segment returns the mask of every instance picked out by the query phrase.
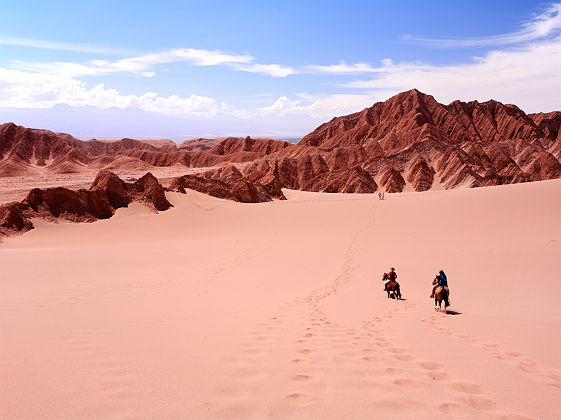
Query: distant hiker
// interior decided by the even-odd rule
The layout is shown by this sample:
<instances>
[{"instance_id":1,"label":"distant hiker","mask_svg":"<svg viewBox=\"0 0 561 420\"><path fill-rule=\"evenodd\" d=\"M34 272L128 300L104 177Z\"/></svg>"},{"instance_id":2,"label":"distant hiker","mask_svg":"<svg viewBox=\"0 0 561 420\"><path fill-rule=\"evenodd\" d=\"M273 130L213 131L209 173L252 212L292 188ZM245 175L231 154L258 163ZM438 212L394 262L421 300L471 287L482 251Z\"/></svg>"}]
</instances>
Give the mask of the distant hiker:
<instances>
[{"instance_id":1,"label":"distant hiker","mask_svg":"<svg viewBox=\"0 0 561 420\"><path fill-rule=\"evenodd\" d=\"M381 199L384 200L385 198L385 193L382 193L381 195Z\"/></svg>"},{"instance_id":2,"label":"distant hiker","mask_svg":"<svg viewBox=\"0 0 561 420\"><path fill-rule=\"evenodd\" d=\"M378 194L379 200L382 200L382 194L380 191Z\"/></svg>"},{"instance_id":3,"label":"distant hiker","mask_svg":"<svg viewBox=\"0 0 561 420\"><path fill-rule=\"evenodd\" d=\"M438 274L436 275L434 285L430 298L433 298L435 293L436 288L440 286L444 287L448 287L447 279L446 275L443 270L440 270Z\"/></svg>"}]
</instances>

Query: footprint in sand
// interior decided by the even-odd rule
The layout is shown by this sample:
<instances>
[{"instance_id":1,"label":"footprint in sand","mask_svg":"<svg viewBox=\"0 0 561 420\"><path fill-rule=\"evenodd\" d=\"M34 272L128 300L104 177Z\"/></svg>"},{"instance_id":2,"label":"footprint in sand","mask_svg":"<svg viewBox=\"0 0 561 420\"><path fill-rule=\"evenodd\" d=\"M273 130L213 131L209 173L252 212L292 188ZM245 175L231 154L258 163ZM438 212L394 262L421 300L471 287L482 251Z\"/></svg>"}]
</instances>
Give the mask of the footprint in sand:
<instances>
[{"instance_id":1,"label":"footprint in sand","mask_svg":"<svg viewBox=\"0 0 561 420\"><path fill-rule=\"evenodd\" d=\"M376 344L381 347L387 347L391 344L388 341L382 338L377 338L376 340Z\"/></svg>"},{"instance_id":2,"label":"footprint in sand","mask_svg":"<svg viewBox=\"0 0 561 420\"><path fill-rule=\"evenodd\" d=\"M419 364L423 369L431 371L435 370L439 370L441 366L438 363L430 361L423 361L419 362Z\"/></svg>"},{"instance_id":3,"label":"footprint in sand","mask_svg":"<svg viewBox=\"0 0 561 420\"><path fill-rule=\"evenodd\" d=\"M451 402L447 402L442 404L438 406L439 411L445 414L453 416L462 417L466 417L471 413L468 407L455 403Z\"/></svg>"},{"instance_id":4,"label":"footprint in sand","mask_svg":"<svg viewBox=\"0 0 561 420\"><path fill-rule=\"evenodd\" d=\"M521 360L518 365L519 368L525 372L530 373L535 373L538 371L536 363L530 360Z\"/></svg>"},{"instance_id":5,"label":"footprint in sand","mask_svg":"<svg viewBox=\"0 0 561 420\"><path fill-rule=\"evenodd\" d=\"M457 391L468 394L484 394L483 390L479 385L470 383L460 382L455 382L450 384L451 388L455 389Z\"/></svg>"},{"instance_id":6,"label":"footprint in sand","mask_svg":"<svg viewBox=\"0 0 561 420\"><path fill-rule=\"evenodd\" d=\"M399 368L391 367L386 369L386 372L391 375L398 375L406 373L406 370Z\"/></svg>"},{"instance_id":7,"label":"footprint in sand","mask_svg":"<svg viewBox=\"0 0 561 420\"><path fill-rule=\"evenodd\" d=\"M313 378L312 376L305 374L296 374L291 377L291 380L298 382L307 382L312 380Z\"/></svg>"},{"instance_id":8,"label":"footprint in sand","mask_svg":"<svg viewBox=\"0 0 561 420\"><path fill-rule=\"evenodd\" d=\"M314 396L309 394L295 392L287 395L287 399L291 402L300 405L307 405L311 404L317 400L317 397Z\"/></svg>"},{"instance_id":9,"label":"footprint in sand","mask_svg":"<svg viewBox=\"0 0 561 420\"><path fill-rule=\"evenodd\" d=\"M488 411L493 410L496 406L495 402L485 397L477 395L470 395L467 400L469 406L477 410L484 411Z\"/></svg>"},{"instance_id":10,"label":"footprint in sand","mask_svg":"<svg viewBox=\"0 0 561 420\"><path fill-rule=\"evenodd\" d=\"M448 375L446 372L442 371L427 371L426 374L434 380L444 380L448 379Z\"/></svg>"},{"instance_id":11,"label":"footprint in sand","mask_svg":"<svg viewBox=\"0 0 561 420\"><path fill-rule=\"evenodd\" d=\"M393 381L394 384L400 387L410 389L419 389L423 387L423 384L413 379L405 378L398 378Z\"/></svg>"},{"instance_id":12,"label":"footprint in sand","mask_svg":"<svg viewBox=\"0 0 561 420\"><path fill-rule=\"evenodd\" d=\"M474 343L475 341L475 339L469 335L463 334L459 334L461 335L457 335L457 337L464 341L468 343Z\"/></svg>"},{"instance_id":13,"label":"footprint in sand","mask_svg":"<svg viewBox=\"0 0 561 420\"><path fill-rule=\"evenodd\" d=\"M388 351L393 354L391 355L398 360L403 361L408 361L412 360L412 357L408 354L407 353L407 349L399 348L388 348Z\"/></svg>"}]
</instances>

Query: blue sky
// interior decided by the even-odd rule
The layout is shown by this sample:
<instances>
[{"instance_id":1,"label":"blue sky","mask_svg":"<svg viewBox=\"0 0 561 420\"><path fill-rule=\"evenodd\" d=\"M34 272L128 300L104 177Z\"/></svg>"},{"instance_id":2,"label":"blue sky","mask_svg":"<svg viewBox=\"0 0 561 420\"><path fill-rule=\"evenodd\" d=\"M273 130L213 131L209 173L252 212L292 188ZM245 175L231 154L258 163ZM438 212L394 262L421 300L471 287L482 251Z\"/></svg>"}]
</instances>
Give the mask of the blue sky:
<instances>
[{"instance_id":1,"label":"blue sky","mask_svg":"<svg viewBox=\"0 0 561 420\"><path fill-rule=\"evenodd\" d=\"M118 138L122 137L183 139L196 136L267 135L281 138L302 136L330 118L355 112L406 89L416 88L435 97L439 101L496 99L506 103L515 103L527 112L561 110L561 3L528 1L481 1L461 2L439 1L346 1L296 2L265 1L178 1L64 2L2 1L3 24L0 28L0 122L13 121L23 125L67 132L81 138Z\"/></svg>"}]
</instances>

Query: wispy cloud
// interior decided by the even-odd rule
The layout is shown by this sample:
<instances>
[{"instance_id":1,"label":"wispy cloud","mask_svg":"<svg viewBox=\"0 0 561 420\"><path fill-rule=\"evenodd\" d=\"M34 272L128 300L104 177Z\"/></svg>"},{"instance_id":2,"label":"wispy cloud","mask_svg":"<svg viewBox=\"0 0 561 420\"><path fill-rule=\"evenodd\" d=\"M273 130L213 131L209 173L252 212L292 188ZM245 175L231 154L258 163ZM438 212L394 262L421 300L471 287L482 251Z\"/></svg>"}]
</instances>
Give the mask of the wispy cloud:
<instances>
[{"instance_id":1,"label":"wispy cloud","mask_svg":"<svg viewBox=\"0 0 561 420\"><path fill-rule=\"evenodd\" d=\"M533 42L521 47L507 50L494 50L481 57L476 57L470 62L453 65L437 66L424 63L398 63L388 62L379 68L375 78L367 80L356 80L343 84L344 87L369 90L390 89L395 93L412 88L417 88L425 92L433 94L439 101L448 102L456 99L469 100L476 99L481 100L496 99L503 102L514 103L531 112L560 109L559 93L561 89L561 36L557 38Z\"/></svg>"},{"instance_id":2,"label":"wispy cloud","mask_svg":"<svg viewBox=\"0 0 561 420\"><path fill-rule=\"evenodd\" d=\"M488 47L517 44L540 39L550 36L555 36L561 32L561 3L556 3L549 6L544 12L522 26L520 30L515 32L484 37L457 39L439 39L429 38L407 34L402 37L403 40L434 47L443 48L472 47Z\"/></svg>"},{"instance_id":3,"label":"wispy cloud","mask_svg":"<svg viewBox=\"0 0 561 420\"><path fill-rule=\"evenodd\" d=\"M122 55L132 53L129 51L108 47L90 45L86 44L79 44L45 40L39 40L24 38L4 36L0 35L0 45L9 45L45 49L80 52L86 53L107 54L118 54Z\"/></svg>"},{"instance_id":4,"label":"wispy cloud","mask_svg":"<svg viewBox=\"0 0 561 420\"><path fill-rule=\"evenodd\" d=\"M25 62L17 60L11 61L15 68L28 71L61 74L74 77L81 76L101 75L112 73L132 73L150 77L155 75L155 71L147 71L156 65L183 62L196 66L212 66L225 65L240 71L263 74L278 78L283 78L298 72L291 67L278 64L262 64L254 63L255 58L248 54L232 54L217 50L210 50L187 48L189 49L176 49L125 58L110 62L110 61L95 59L84 63L70 62Z\"/></svg>"},{"instance_id":5,"label":"wispy cloud","mask_svg":"<svg viewBox=\"0 0 561 420\"><path fill-rule=\"evenodd\" d=\"M379 70L372 67L370 64L361 62L352 64L348 64L343 61L340 61L339 64L328 65L324 66L318 65L310 65L306 66L306 70L313 72L325 73L338 74L344 74L365 73L376 72Z\"/></svg>"},{"instance_id":6,"label":"wispy cloud","mask_svg":"<svg viewBox=\"0 0 561 420\"><path fill-rule=\"evenodd\" d=\"M248 63L255 59L249 54L230 54L216 50L190 49L175 49L125 58L110 62L105 60L91 60L85 63L67 62L34 62L12 61L15 67L22 70L63 74L68 76L99 75L111 73L132 73L141 74L147 77L152 77L154 72L147 71L156 65L180 62L188 62L196 66L230 65Z\"/></svg>"},{"instance_id":7,"label":"wispy cloud","mask_svg":"<svg viewBox=\"0 0 561 420\"><path fill-rule=\"evenodd\" d=\"M298 72L294 69L287 66L276 64L252 64L250 65L233 65L234 68L241 71L253 73L259 73L268 75L274 77L279 78L283 78Z\"/></svg>"}]
</instances>

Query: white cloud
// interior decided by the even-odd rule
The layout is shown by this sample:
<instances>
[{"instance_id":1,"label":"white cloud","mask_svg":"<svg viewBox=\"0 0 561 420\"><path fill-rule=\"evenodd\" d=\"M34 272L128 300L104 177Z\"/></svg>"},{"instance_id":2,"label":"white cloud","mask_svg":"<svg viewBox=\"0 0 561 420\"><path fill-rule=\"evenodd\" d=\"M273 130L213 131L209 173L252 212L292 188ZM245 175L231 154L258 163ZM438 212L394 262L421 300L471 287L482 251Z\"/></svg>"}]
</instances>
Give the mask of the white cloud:
<instances>
[{"instance_id":1,"label":"white cloud","mask_svg":"<svg viewBox=\"0 0 561 420\"><path fill-rule=\"evenodd\" d=\"M114 107L122 109L129 108L136 108L146 111L168 115L193 115L209 117L215 115L219 109L213 98L191 94L188 98L175 95L163 97L151 92L147 92L141 95L123 95L117 89L107 88L101 83L89 89L85 83L63 74L33 73L0 68L0 107L37 109L48 108L58 104L65 104L76 107L89 105L102 109Z\"/></svg>"},{"instance_id":2,"label":"white cloud","mask_svg":"<svg viewBox=\"0 0 561 420\"><path fill-rule=\"evenodd\" d=\"M472 47L484 47L515 44L531 41L558 34L561 30L561 3L556 3L549 6L546 11L523 25L520 30L510 33L484 37L460 39L434 39L408 35L401 37L405 40L441 48Z\"/></svg>"},{"instance_id":3,"label":"white cloud","mask_svg":"<svg viewBox=\"0 0 561 420\"><path fill-rule=\"evenodd\" d=\"M253 64L249 65L233 65L237 70L254 73L259 73L268 75L274 77L279 78L283 78L293 74L298 73L294 69L290 67L277 64Z\"/></svg>"},{"instance_id":4,"label":"white cloud","mask_svg":"<svg viewBox=\"0 0 561 420\"><path fill-rule=\"evenodd\" d=\"M345 87L365 89L388 89L394 93L413 88L432 94L441 102L449 102L456 99L467 100L483 100L494 99L504 102L517 104L527 111L532 112L560 109L561 75L561 36L554 39L532 43L515 49L492 51L482 57L477 57L470 63L444 66L437 66L420 63L400 63L396 64L389 62L380 67L376 79L354 81L344 84Z\"/></svg>"},{"instance_id":5,"label":"white cloud","mask_svg":"<svg viewBox=\"0 0 561 420\"><path fill-rule=\"evenodd\" d=\"M293 68L278 64L261 64L253 63L254 57L248 54L230 54L217 50L189 49L175 49L126 58L111 62L104 60L94 59L84 64L73 62L25 62L17 60L12 61L14 67L18 69L36 72L44 72L56 74L62 74L73 77L99 75L114 73L129 73L138 74L148 77L154 76L156 72L146 71L156 65L180 62L187 62L196 66L207 66L226 65L240 71L264 74L274 77L281 78L297 73Z\"/></svg>"},{"instance_id":6,"label":"white cloud","mask_svg":"<svg viewBox=\"0 0 561 420\"><path fill-rule=\"evenodd\" d=\"M310 65L306 66L306 69L316 72L324 73L341 74L366 73L371 72L376 72L379 70L372 67L367 63L363 63L361 62L352 64L348 64L341 60L338 64L324 66L316 65Z\"/></svg>"},{"instance_id":7,"label":"white cloud","mask_svg":"<svg viewBox=\"0 0 561 420\"><path fill-rule=\"evenodd\" d=\"M304 107L300 105L298 101L291 100L285 96L280 96L272 105L264 107L258 109L258 114L263 115L285 115L289 113L295 112L299 112L303 111Z\"/></svg>"},{"instance_id":8,"label":"white cloud","mask_svg":"<svg viewBox=\"0 0 561 420\"><path fill-rule=\"evenodd\" d=\"M95 59L83 64L72 62L33 62L13 61L14 66L18 69L37 72L45 72L55 74L63 74L69 76L100 75L112 73L133 73L140 74L146 77L152 77L156 73L146 71L155 65L179 62L189 62L194 65L199 66L230 65L250 62L254 60L249 54L237 55L228 54L217 50L212 51L199 49L174 49L166 51L121 59L113 62Z\"/></svg>"},{"instance_id":9,"label":"white cloud","mask_svg":"<svg viewBox=\"0 0 561 420\"><path fill-rule=\"evenodd\" d=\"M268 116L271 117L300 117L305 116L318 121L329 119L338 116L356 112L370 106L375 102L388 98L388 92L384 90L380 90L375 92L370 92L363 94L342 94L320 95L307 94L303 93L296 95L296 99L291 99L286 96L281 96L274 101L271 105L250 110L235 110L230 108L227 113L234 116L242 118L248 118Z\"/></svg>"},{"instance_id":10,"label":"white cloud","mask_svg":"<svg viewBox=\"0 0 561 420\"><path fill-rule=\"evenodd\" d=\"M8 45L29 47L33 48L48 49L89 53L112 54L129 54L130 52L120 49L82 44L78 44L54 41L38 40L16 37L0 36L0 45Z\"/></svg>"}]
</instances>

